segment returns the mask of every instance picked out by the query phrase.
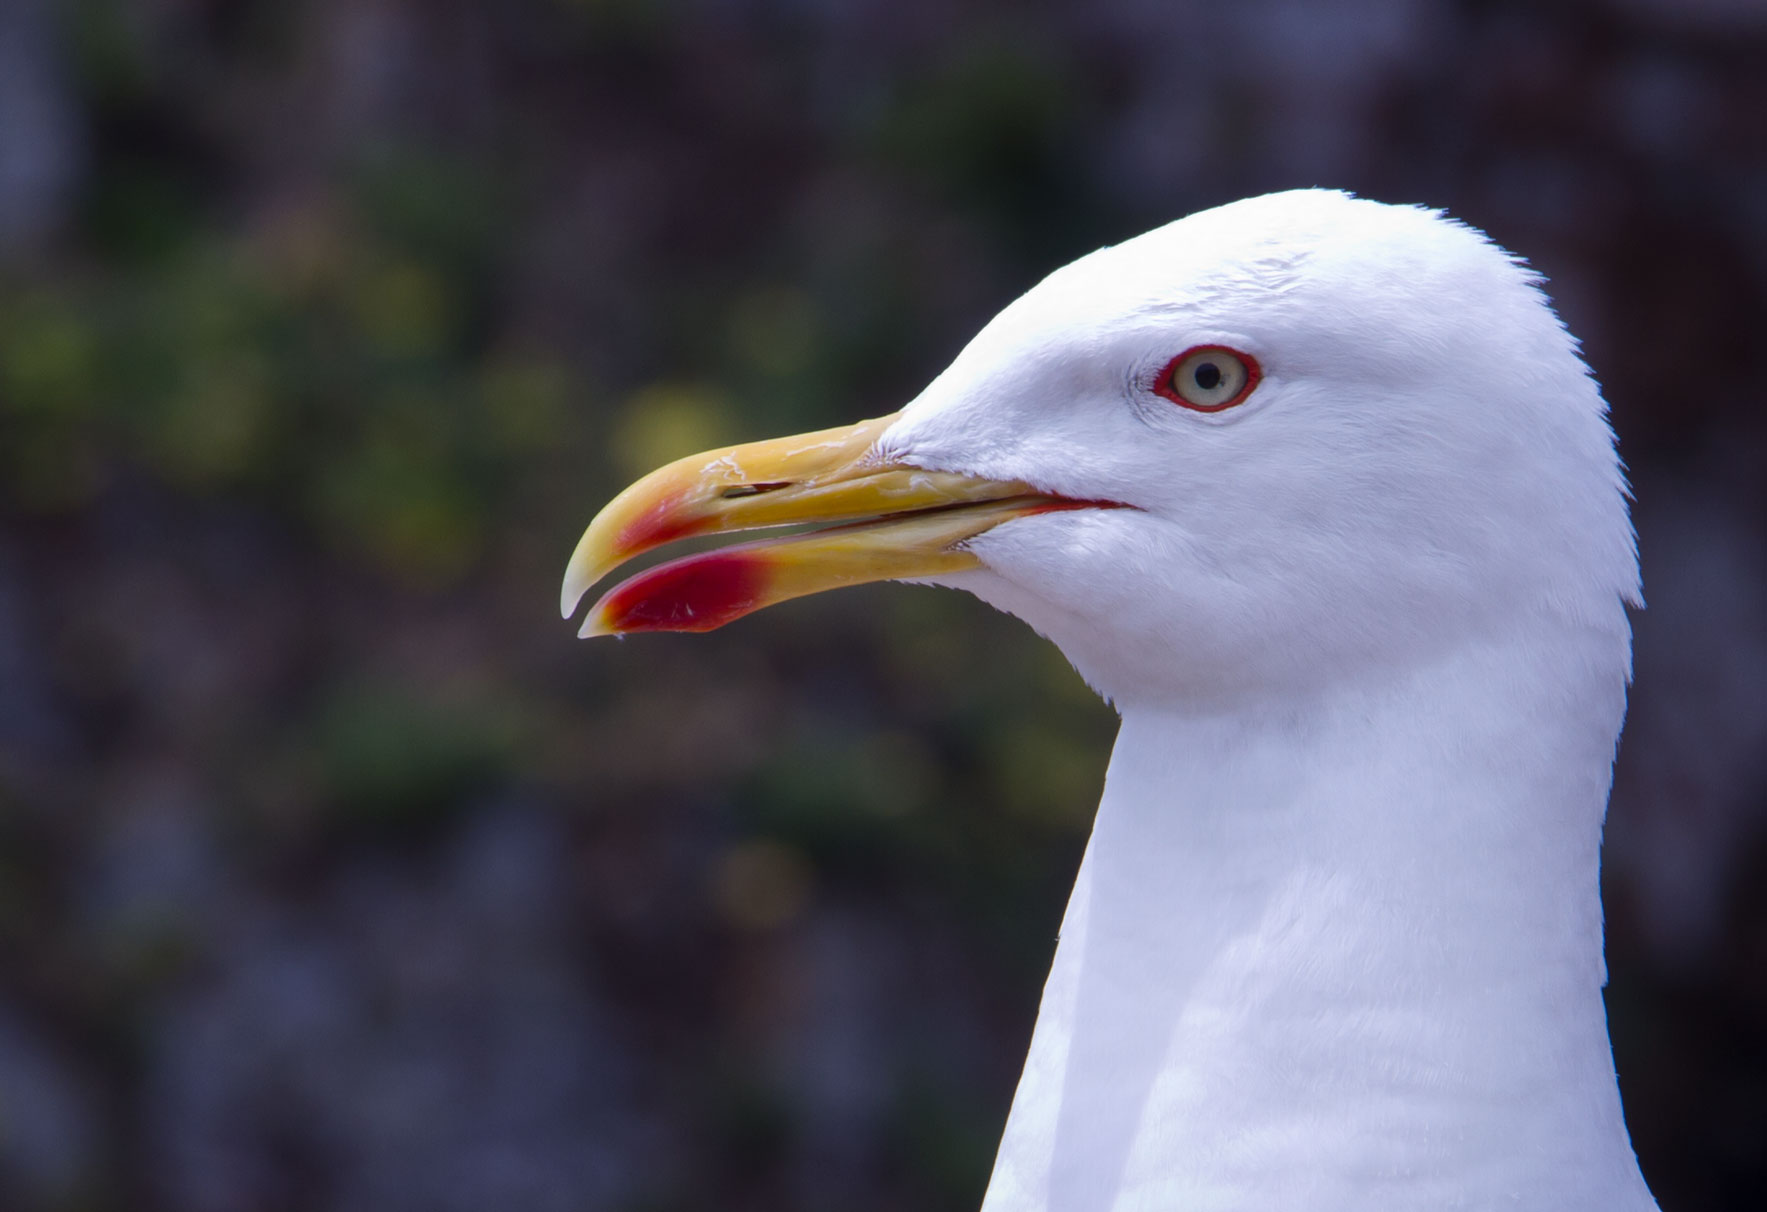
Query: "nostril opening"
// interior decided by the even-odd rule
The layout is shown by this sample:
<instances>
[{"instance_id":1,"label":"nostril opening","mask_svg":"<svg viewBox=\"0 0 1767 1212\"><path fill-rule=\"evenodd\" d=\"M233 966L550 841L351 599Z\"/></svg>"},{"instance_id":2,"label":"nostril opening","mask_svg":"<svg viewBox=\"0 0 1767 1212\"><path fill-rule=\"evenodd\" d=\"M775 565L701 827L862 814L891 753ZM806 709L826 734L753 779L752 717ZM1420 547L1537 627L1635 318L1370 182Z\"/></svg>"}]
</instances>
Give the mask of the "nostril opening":
<instances>
[{"instance_id":1,"label":"nostril opening","mask_svg":"<svg viewBox=\"0 0 1767 1212\"><path fill-rule=\"evenodd\" d=\"M777 482L764 482L735 485L724 489L719 494L722 499L732 499L770 492L791 486L792 481L781 481Z\"/></svg>"}]
</instances>

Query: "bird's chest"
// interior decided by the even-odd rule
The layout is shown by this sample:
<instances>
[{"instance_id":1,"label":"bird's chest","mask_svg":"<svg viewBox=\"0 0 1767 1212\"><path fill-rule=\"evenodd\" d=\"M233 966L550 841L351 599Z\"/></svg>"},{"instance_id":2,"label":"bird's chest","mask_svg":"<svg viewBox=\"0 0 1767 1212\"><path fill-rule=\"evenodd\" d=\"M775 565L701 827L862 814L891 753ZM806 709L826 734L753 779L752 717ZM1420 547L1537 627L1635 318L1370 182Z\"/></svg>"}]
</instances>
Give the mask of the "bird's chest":
<instances>
[{"instance_id":1,"label":"bird's chest","mask_svg":"<svg viewBox=\"0 0 1767 1212\"><path fill-rule=\"evenodd\" d=\"M1303 872L1211 890L1211 907L1174 931L1151 928L1145 895L1136 906L1093 868L1082 875L1058 951L1032 1050L1001 1153L988 1211L1366 1207L1371 1190L1391 1190L1390 1207L1466 1207L1470 1189L1512 1186L1520 1142L1490 1138L1515 1129L1487 1113L1508 1098L1490 1053L1504 1045L1481 1027L1478 1000L1440 998L1457 961L1452 946L1423 946L1405 969L1366 949L1388 911L1369 888L1350 876ZM1371 980L1370 968L1384 963L1391 974Z\"/></svg>"}]
</instances>

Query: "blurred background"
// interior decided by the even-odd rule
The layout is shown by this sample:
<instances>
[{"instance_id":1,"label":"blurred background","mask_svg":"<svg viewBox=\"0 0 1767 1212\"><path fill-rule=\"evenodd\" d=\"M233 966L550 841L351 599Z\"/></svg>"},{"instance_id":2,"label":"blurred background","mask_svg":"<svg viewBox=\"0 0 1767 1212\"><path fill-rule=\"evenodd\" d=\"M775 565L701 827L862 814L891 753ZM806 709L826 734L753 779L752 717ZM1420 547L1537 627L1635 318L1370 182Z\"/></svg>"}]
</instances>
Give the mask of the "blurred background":
<instances>
[{"instance_id":1,"label":"blurred background","mask_svg":"<svg viewBox=\"0 0 1767 1212\"><path fill-rule=\"evenodd\" d=\"M1637 683L1612 806L1605 876L1616 1056L1641 1165L1669 1212L1767 1204L1767 43L1760 0L1404 0L1028 3L982 0L6 0L0 7L0 1208L28 1210L974 1210L986 1181L1115 725L1050 647L961 595L886 585L790 603L714 635L579 644L554 610L564 558L593 511L632 476L693 448L880 415L907 401L1006 301L1073 256L1199 208L1275 188L1320 184L1448 208L1534 261L1605 384L1635 486L1649 609L1637 617Z\"/></svg>"}]
</instances>

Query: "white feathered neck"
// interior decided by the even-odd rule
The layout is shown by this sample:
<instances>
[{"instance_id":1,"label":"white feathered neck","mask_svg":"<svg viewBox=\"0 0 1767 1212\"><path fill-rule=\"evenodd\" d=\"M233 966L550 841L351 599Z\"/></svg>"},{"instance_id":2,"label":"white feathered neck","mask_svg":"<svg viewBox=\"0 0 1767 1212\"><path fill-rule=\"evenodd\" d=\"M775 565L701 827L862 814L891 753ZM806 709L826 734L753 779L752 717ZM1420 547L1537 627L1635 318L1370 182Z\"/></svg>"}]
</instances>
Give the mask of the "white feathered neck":
<instances>
[{"instance_id":1,"label":"white feathered neck","mask_svg":"<svg viewBox=\"0 0 1767 1212\"><path fill-rule=\"evenodd\" d=\"M1125 714L1096 825L1072 899L985 1212L1199 1209L1385 1212L1396 1209L1493 1208L1635 1212L1654 1208L1624 1130L1605 1022L1597 853L1625 687L1602 635L1561 627L1463 649L1406 675L1216 717L1132 710Z\"/></svg>"}]
</instances>

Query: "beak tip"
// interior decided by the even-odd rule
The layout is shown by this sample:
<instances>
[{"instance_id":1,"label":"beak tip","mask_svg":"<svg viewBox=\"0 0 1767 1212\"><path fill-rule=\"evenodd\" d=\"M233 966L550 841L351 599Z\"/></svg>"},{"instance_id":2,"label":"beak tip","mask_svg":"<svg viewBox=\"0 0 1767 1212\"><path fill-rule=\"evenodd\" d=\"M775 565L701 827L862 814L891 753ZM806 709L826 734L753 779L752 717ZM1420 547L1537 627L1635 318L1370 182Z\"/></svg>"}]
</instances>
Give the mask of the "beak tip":
<instances>
[{"instance_id":1,"label":"beak tip","mask_svg":"<svg viewBox=\"0 0 1767 1212\"><path fill-rule=\"evenodd\" d=\"M560 602L561 618L568 620L572 617L581 601L585 587L578 585L574 583L575 578L567 576L561 591Z\"/></svg>"},{"instance_id":2,"label":"beak tip","mask_svg":"<svg viewBox=\"0 0 1767 1212\"><path fill-rule=\"evenodd\" d=\"M569 619L580 606L583 598L591 587L618 560L610 560L590 547L588 535L568 564L561 587L559 603L562 618Z\"/></svg>"}]
</instances>

